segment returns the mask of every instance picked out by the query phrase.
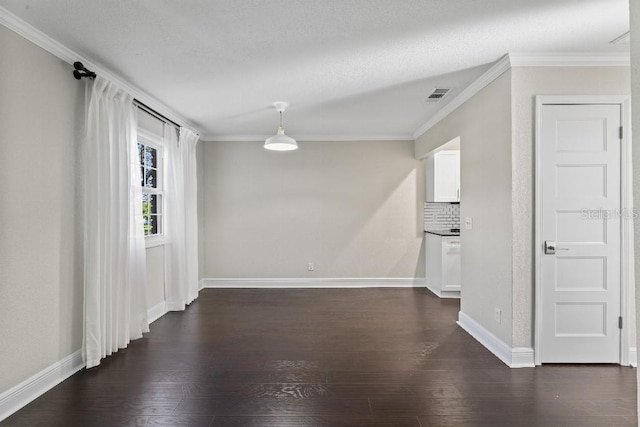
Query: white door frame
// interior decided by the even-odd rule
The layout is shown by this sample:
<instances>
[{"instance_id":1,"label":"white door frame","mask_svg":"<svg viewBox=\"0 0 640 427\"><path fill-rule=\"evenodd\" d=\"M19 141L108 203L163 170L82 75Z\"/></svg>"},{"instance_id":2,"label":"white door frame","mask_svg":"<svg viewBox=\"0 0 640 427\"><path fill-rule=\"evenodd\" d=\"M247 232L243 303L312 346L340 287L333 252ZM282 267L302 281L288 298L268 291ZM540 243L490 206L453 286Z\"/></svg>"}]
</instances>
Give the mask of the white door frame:
<instances>
[{"instance_id":1,"label":"white door frame","mask_svg":"<svg viewBox=\"0 0 640 427\"><path fill-rule=\"evenodd\" d=\"M535 293L534 308L534 360L536 365L541 365L541 332L542 310L542 296L540 280L542 267L541 258L543 245L541 232L542 228L542 189L541 180L542 176L541 123L542 106L547 105L567 105L598 104L621 105L621 124L624 130L621 141L621 209L626 216L631 214L630 208L631 204L630 194L631 188L629 177L629 162L631 158L631 134L630 97L625 95L618 96L614 95L608 96L574 95L548 96L536 96L535 119L535 191L534 210L535 214L534 227L534 259L535 263L534 280ZM621 315L623 319L623 327L620 339L620 365L629 365L629 276L630 261L629 254L632 229L629 225L631 221L627 218L622 218L621 223Z\"/></svg>"}]
</instances>

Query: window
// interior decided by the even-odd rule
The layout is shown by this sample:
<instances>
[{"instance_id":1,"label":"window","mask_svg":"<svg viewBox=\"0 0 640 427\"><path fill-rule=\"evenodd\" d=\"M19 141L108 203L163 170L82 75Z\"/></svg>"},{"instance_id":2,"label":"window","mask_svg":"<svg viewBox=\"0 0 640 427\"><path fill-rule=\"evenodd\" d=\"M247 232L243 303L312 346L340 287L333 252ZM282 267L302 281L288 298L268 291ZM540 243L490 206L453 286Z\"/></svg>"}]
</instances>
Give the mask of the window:
<instances>
[{"instance_id":1,"label":"window","mask_svg":"<svg viewBox=\"0 0 640 427\"><path fill-rule=\"evenodd\" d=\"M144 235L148 237L155 236L161 236L163 233L163 198L162 173L163 169L161 145L148 138L138 135L138 153L140 158L141 172L141 180L143 203Z\"/></svg>"}]
</instances>

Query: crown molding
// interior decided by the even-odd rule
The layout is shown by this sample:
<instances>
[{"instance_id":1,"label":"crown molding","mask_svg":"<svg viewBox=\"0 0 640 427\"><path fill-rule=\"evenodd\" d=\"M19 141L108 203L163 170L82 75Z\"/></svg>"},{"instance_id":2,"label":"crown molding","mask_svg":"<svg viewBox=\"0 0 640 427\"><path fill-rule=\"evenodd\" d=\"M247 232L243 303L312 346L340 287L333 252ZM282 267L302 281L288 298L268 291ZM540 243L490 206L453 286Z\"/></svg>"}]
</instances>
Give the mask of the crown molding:
<instances>
[{"instance_id":1,"label":"crown molding","mask_svg":"<svg viewBox=\"0 0 640 427\"><path fill-rule=\"evenodd\" d=\"M414 141L413 136L408 134L375 135L367 134L358 135L348 134L340 135L305 134L292 136L299 142L317 142L352 141ZM273 135L206 135L200 138L202 141L215 142L264 142L265 139Z\"/></svg>"},{"instance_id":2,"label":"crown molding","mask_svg":"<svg viewBox=\"0 0 640 427\"><path fill-rule=\"evenodd\" d=\"M629 52L615 52L613 53L511 53L502 57L487 71L455 97L411 135L300 135L296 139L303 141L346 141L369 140L414 140L430 129L469 99L512 67L541 66L630 66L630 56ZM11 30L69 64L79 60L93 71L117 84L136 98L154 109L171 118L181 125L198 131L196 126L174 110L145 91L133 85L104 66L96 63L68 48L0 6L0 24ZM258 141L266 139L269 135L236 135L228 136L206 135L200 138L209 141Z\"/></svg>"},{"instance_id":3,"label":"crown molding","mask_svg":"<svg viewBox=\"0 0 640 427\"><path fill-rule=\"evenodd\" d=\"M413 138L416 139L434 126L467 101L481 90L498 78L498 77L511 68L509 55L504 55L488 70L456 96L450 102L446 104L439 110L426 122L413 133Z\"/></svg>"},{"instance_id":4,"label":"crown molding","mask_svg":"<svg viewBox=\"0 0 640 427\"><path fill-rule=\"evenodd\" d=\"M604 66L630 66L630 52L604 52L602 53L511 53L508 55L512 67L581 67Z\"/></svg>"},{"instance_id":5,"label":"crown molding","mask_svg":"<svg viewBox=\"0 0 640 427\"><path fill-rule=\"evenodd\" d=\"M175 121L179 124L197 131L197 127L188 120L176 112L171 108L145 91L130 83L125 79L110 70L106 67L90 60L65 46L49 36L21 19L6 9L0 6L0 24L14 32L67 63L72 64L77 61L82 62L86 67L113 82L129 93L135 98L152 108Z\"/></svg>"},{"instance_id":6,"label":"crown molding","mask_svg":"<svg viewBox=\"0 0 640 427\"><path fill-rule=\"evenodd\" d=\"M491 83L504 73L513 67L577 67L600 66L630 66L630 54L626 52L615 52L613 53L509 53L500 58L494 65L449 102L413 133L413 138L417 139L480 91Z\"/></svg>"},{"instance_id":7,"label":"crown molding","mask_svg":"<svg viewBox=\"0 0 640 427\"><path fill-rule=\"evenodd\" d=\"M201 141L210 142L257 142L261 141L263 142L269 137L274 135L205 135L200 138Z\"/></svg>"}]
</instances>

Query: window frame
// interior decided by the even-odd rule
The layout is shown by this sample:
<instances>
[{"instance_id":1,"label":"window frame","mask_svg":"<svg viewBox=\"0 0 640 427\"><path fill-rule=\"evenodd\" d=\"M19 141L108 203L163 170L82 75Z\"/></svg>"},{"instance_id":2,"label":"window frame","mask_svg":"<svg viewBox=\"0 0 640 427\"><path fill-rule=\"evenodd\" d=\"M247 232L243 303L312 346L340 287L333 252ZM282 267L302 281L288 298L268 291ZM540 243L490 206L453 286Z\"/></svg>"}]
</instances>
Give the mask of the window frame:
<instances>
[{"instance_id":1,"label":"window frame","mask_svg":"<svg viewBox=\"0 0 640 427\"><path fill-rule=\"evenodd\" d=\"M143 195L147 194L159 196L160 203L158 204L159 214L157 214L159 234L145 235L145 245L147 248L166 244L165 224L166 208L166 198L164 189L165 181L165 145L163 139L159 136L139 128L137 131L137 139L136 144L141 144L146 147L150 147L156 150L156 188L144 186L142 182L143 177L141 177L141 190ZM142 170L145 164L141 164Z\"/></svg>"}]
</instances>

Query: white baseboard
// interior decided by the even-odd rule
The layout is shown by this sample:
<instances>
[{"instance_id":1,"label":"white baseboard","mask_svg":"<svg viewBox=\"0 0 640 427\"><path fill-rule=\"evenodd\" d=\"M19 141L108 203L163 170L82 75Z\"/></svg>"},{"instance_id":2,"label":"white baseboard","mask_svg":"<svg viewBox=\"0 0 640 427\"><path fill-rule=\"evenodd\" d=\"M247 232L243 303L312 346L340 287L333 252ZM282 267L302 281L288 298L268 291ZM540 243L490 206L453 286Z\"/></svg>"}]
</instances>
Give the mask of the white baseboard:
<instances>
[{"instance_id":1,"label":"white baseboard","mask_svg":"<svg viewBox=\"0 0 640 427\"><path fill-rule=\"evenodd\" d=\"M201 281L204 288L363 288L386 287L394 288L405 287L425 287L425 280L421 278L206 278Z\"/></svg>"},{"instance_id":2,"label":"white baseboard","mask_svg":"<svg viewBox=\"0 0 640 427\"><path fill-rule=\"evenodd\" d=\"M489 350L508 366L514 368L535 367L534 360L534 352L532 348L512 348L466 314L460 310L458 324L473 337Z\"/></svg>"},{"instance_id":3,"label":"white baseboard","mask_svg":"<svg viewBox=\"0 0 640 427\"><path fill-rule=\"evenodd\" d=\"M167 302L163 301L162 302L154 306L148 310L148 321L150 325L152 323L167 313L167 308L166 303Z\"/></svg>"},{"instance_id":4,"label":"white baseboard","mask_svg":"<svg viewBox=\"0 0 640 427\"><path fill-rule=\"evenodd\" d=\"M461 298L460 293L460 291L452 291L440 290L430 287L427 283L426 288L440 298L447 299L459 299Z\"/></svg>"},{"instance_id":5,"label":"white baseboard","mask_svg":"<svg viewBox=\"0 0 640 427\"><path fill-rule=\"evenodd\" d=\"M80 370L85 366L82 360L82 352L79 350L46 368L19 384L13 387L0 395L0 422L52 388L72 375Z\"/></svg>"},{"instance_id":6,"label":"white baseboard","mask_svg":"<svg viewBox=\"0 0 640 427\"><path fill-rule=\"evenodd\" d=\"M637 351L637 347L630 347L629 349L629 353L628 357L629 365L633 367L637 367L638 365Z\"/></svg>"},{"instance_id":7,"label":"white baseboard","mask_svg":"<svg viewBox=\"0 0 640 427\"><path fill-rule=\"evenodd\" d=\"M534 354L533 348L527 347L515 347L511 349L511 363L509 366L512 368L530 368L535 367Z\"/></svg>"}]
</instances>

